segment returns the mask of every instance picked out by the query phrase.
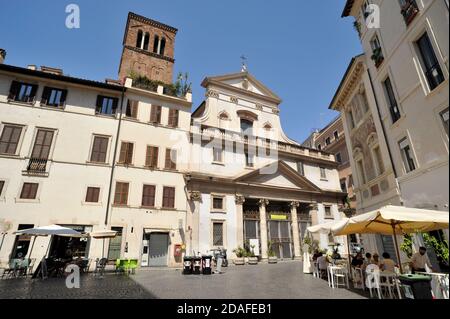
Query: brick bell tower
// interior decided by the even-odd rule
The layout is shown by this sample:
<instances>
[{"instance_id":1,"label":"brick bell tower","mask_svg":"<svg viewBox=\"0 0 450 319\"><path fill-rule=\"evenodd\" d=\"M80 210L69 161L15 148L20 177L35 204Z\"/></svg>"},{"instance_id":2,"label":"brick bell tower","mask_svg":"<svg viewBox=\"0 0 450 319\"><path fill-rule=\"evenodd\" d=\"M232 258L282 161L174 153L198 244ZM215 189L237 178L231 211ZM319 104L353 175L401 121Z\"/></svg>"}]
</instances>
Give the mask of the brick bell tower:
<instances>
[{"instance_id":1,"label":"brick bell tower","mask_svg":"<svg viewBox=\"0 0 450 319\"><path fill-rule=\"evenodd\" d=\"M129 12L123 41L123 49L119 69L119 79L122 80L132 72L146 76L152 80L157 80L169 84L173 82L174 48L176 34L178 30L172 27L139 15Z\"/></svg>"}]
</instances>

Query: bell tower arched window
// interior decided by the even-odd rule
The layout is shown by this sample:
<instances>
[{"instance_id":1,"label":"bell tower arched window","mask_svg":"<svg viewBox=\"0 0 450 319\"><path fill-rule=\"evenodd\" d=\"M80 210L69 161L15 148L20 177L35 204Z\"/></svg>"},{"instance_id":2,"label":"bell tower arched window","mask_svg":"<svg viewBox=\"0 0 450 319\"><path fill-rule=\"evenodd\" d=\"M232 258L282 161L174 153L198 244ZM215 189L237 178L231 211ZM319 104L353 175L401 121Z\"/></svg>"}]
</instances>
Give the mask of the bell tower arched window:
<instances>
[{"instance_id":1,"label":"bell tower arched window","mask_svg":"<svg viewBox=\"0 0 450 319\"><path fill-rule=\"evenodd\" d=\"M146 32L144 37L142 49L144 50L148 50L149 47L150 35L148 32Z\"/></svg>"},{"instance_id":2,"label":"bell tower arched window","mask_svg":"<svg viewBox=\"0 0 450 319\"><path fill-rule=\"evenodd\" d=\"M166 39L164 38L162 38L161 41L160 45L160 49L158 53L161 55L164 55L166 43Z\"/></svg>"},{"instance_id":3,"label":"bell tower arched window","mask_svg":"<svg viewBox=\"0 0 450 319\"><path fill-rule=\"evenodd\" d=\"M154 53L158 53L158 48L160 43L159 38L160 40L159 36L155 35L153 47L153 51Z\"/></svg>"},{"instance_id":4,"label":"bell tower arched window","mask_svg":"<svg viewBox=\"0 0 450 319\"><path fill-rule=\"evenodd\" d=\"M138 30L137 36L136 45L137 48L141 48L143 37L143 32L142 30Z\"/></svg>"}]
</instances>

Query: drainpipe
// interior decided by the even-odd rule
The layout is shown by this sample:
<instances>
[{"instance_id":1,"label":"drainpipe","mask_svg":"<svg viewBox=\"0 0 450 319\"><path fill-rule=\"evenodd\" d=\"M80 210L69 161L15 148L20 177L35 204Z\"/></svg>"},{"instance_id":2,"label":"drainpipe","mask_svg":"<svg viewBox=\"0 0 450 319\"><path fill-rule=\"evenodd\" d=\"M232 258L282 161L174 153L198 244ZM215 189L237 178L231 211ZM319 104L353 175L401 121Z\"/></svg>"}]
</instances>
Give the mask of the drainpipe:
<instances>
[{"instance_id":1,"label":"drainpipe","mask_svg":"<svg viewBox=\"0 0 450 319\"><path fill-rule=\"evenodd\" d=\"M112 190L112 188L114 173L116 165L116 161L118 145L122 119L122 111L124 100L124 94L126 90L125 86L123 83L122 89L121 100L119 112L119 120L117 128L115 146L114 144L113 159L109 183L108 196L104 223L106 228L107 228L109 223L110 217L110 205Z\"/></svg>"}]
</instances>

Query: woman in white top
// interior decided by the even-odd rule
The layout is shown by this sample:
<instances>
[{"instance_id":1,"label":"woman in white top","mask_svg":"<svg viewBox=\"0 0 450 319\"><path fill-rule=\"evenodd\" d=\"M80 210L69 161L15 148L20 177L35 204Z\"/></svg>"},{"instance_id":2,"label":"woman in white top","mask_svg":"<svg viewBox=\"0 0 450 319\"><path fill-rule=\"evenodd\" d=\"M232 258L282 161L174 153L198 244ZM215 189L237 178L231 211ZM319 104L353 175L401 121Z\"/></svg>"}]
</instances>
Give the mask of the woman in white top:
<instances>
[{"instance_id":1,"label":"woman in white top","mask_svg":"<svg viewBox=\"0 0 450 319\"><path fill-rule=\"evenodd\" d=\"M395 266L396 266L395 262L391 259L389 254L386 252L385 252L382 254L383 260L380 264L380 269L383 271L388 272L392 272L392 274L395 270Z\"/></svg>"}]
</instances>

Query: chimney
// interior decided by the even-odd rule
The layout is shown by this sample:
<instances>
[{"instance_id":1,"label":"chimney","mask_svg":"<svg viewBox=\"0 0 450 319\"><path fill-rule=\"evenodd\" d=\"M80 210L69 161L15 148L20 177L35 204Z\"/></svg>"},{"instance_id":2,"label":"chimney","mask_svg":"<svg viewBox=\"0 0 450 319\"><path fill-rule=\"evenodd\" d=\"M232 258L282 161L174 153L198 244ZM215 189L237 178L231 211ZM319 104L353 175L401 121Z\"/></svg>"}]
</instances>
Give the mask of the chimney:
<instances>
[{"instance_id":1,"label":"chimney","mask_svg":"<svg viewBox=\"0 0 450 319\"><path fill-rule=\"evenodd\" d=\"M28 64L27 69L35 71L37 69L36 65L29 65Z\"/></svg>"},{"instance_id":2,"label":"chimney","mask_svg":"<svg viewBox=\"0 0 450 319\"><path fill-rule=\"evenodd\" d=\"M63 75L63 70L59 68L55 68L46 66L41 66L41 71L52 74L57 75Z\"/></svg>"},{"instance_id":3,"label":"chimney","mask_svg":"<svg viewBox=\"0 0 450 319\"><path fill-rule=\"evenodd\" d=\"M3 63L6 57L6 50L0 48L0 64L4 64Z\"/></svg>"}]
</instances>

